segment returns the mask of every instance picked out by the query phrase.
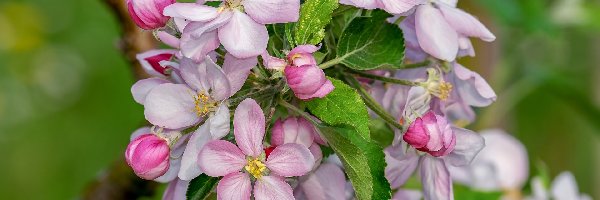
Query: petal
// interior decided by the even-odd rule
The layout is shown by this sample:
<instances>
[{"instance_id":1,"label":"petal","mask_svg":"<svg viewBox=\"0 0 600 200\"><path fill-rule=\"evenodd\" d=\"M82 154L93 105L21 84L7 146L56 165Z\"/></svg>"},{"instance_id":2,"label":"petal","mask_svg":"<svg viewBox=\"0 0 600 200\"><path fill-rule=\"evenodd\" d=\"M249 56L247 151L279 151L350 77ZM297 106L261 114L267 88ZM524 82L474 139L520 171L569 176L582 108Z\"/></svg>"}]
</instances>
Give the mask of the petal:
<instances>
[{"instance_id":1,"label":"petal","mask_svg":"<svg viewBox=\"0 0 600 200\"><path fill-rule=\"evenodd\" d=\"M416 86L409 89L406 104L404 107L403 115L406 122L410 122L415 120L426 113L430 110L431 96L424 87Z\"/></svg>"},{"instance_id":2,"label":"petal","mask_svg":"<svg viewBox=\"0 0 600 200\"><path fill-rule=\"evenodd\" d=\"M454 65L455 83L455 87L462 100L468 104L473 106L480 107L488 106L489 105L496 100L497 96L486 80L476 73L470 70L459 64L455 63Z\"/></svg>"},{"instance_id":3,"label":"petal","mask_svg":"<svg viewBox=\"0 0 600 200\"><path fill-rule=\"evenodd\" d=\"M289 144L284 144L277 147L272 151L268 159L265 163L268 168L273 172L279 175L287 177L296 176L301 176L305 174L311 170L315 162L314 157L308 149L308 148L302 145L293 143L287 143Z\"/></svg>"},{"instance_id":4,"label":"petal","mask_svg":"<svg viewBox=\"0 0 600 200\"><path fill-rule=\"evenodd\" d=\"M416 31L415 19L415 15L409 15L398 25L402 30L405 41L406 50L405 54L405 58L412 62L419 62L423 61L427 58L427 54L422 50L417 38Z\"/></svg>"},{"instance_id":5,"label":"petal","mask_svg":"<svg viewBox=\"0 0 600 200\"><path fill-rule=\"evenodd\" d=\"M253 67L257 65L258 62L257 57L252 57L244 59L240 59L235 57L230 54L226 54L224 60L223 66L223 70L230 82L231 89L230 93L232 95L239 91L245 82Z\"/></svg>"},{"instance_id":6,"label":"petal","mask_svg":"<svg viewBox=\"0 0 600 200\"><path fill-rule=\"evenodd\" d=\"M445 165L443 160L427 156L424 156L421 162L420 173L421 177L421 181L423 185L423 191L425 199L429 199L452 200L454 199L452 187L452 181L449 173Z\"/></svg>"},{"instance_id":7,"label":"petal","mask_svg":"<svg viewBox=\"0 0 600 200\"><path fill-rule=\"evenodd\" d=\"M220 45L218 40L217 31L206 31L196 37L191 36L191 34L187 34L184 32L181 37L181 46L180 46L182 54L186 57L190 58L196 61L202 61L206 55L210 52L215 50ZM196 27L197 23L192 23L187 27ZM200 25L205 25L202 23L198 23Z\"/></svg>"},{"instance_id":8,"label":"petal","mask_svg":"<svg viewBox=\"0 0 600 200\"><path fill-rule=\"evenodd\" d=\"M207 175L215 177L222 176L239 171L243 168L246 164L245 156L239 148L230 142L222 140L215 140L207 143L202 149L198 155L198 163L202 171Z\"/></svg>"},{"instance_id":9,"label":"petal","mask_svg":"<svg viewBox=\"0 0 600 200\"><path fill-rule=\"evenodd\" d=\"M213 116L208 119L210 124L210 134L212 135L212 139L220 139L225 136L230 132L230 112L228 106L224 103L222 103L219 107L218 109Z\"/></svg>"},{"instance_id":10,"label":"petal","mask_svg":"<svg viewBox=\"0 0 600 200\"><path fill-rule=\"evenodd\" d=\"M319 200L345 200L345 191L346 181L344 173L339 166L329 163L324 163L315 171L312 174L308 175L307 179L301 182L300 187L308 199Z\"/></svg>"},{"instance_id":11,"label":"petal","mask_svg":"<svg viewBox=\"0 0 600 200\"><path fill-rule=\"evenodd\" d=\"M301 144L308 148L312 145L313 141L313 128L312 124L308 123L301 122L300 118L296 117L291 117L282 122L278 130L274 125L272 134L277 135L282 135L280 136L283 140L281 142L275 141L275 145L279 145L289 143L294 143Z\"/></svg>"},{"instance_id":12,"label":"petal","mask_svg":"<svg viewBox=\"0 0 600 200\"><path fill-rule=\"evenodd\" d=\"M294 200L293 192L291 186L282 179L284 178L273 176L263 176L262 178L257 180L254 187L254 196L256 200Z\"/></svg>"},{"instance_id":13,"label":"petal","mask_svg":"<svg viewBox=\"0 0 600 200\"><path fill-rule=\"evenodd\" d=\"M383 4L383 9L392 14L400 14L404 13L408 11L414 7L420 4L426 3L426 1L424 0L381 0L382 6Z\"/></svg>"},{"instance_id":14,"label":"petal","mask_svg":"<svg viewBox=\"0 0 600 200\"><path fill-rule=\"evenodd\" d=\"M378 8L378 4L377 0L340 0L339 3L341 4L350 5L361 8L368 9L373 9Z\"/></svg>"},{"instance_id":15,"label":"petal","mask_svg":"<svg viewBox=\"0 0 600 200\"><path fill-rule=\"evenodd\" d=\"M223 177L219 182L217 186L217 196L219 200L250 200L251 192L252 187L250 178L247 174L240 172L234 172Z\"/></svg>"},{"instance_id":16,"label":"petal","mask_svg":"<svg viewBox=\"0 0 600 200\"><path fill-rule=\"evenodd\" d=\"M453 151L449 154L444 157L445 161L452 165L457 166L461 166L470 164L473 159L485 145L484 138L478 134L466 129L454 127L452 127L452 130L456 136L456 144Z\"/></svg>"},{"instance_id":17,"label":"petal","mask_svg":"<svg viewBox=\"0 0 600 200\"><path fill-rule=\"evenodd\" d=\"M150 91L156 87L157 86L165 83L169 83L170 82L166 80L161 78L149 78L147 79L139 80L132 86L131 91L132 95L134 99L137 103L144 104L146 97Z\"/></svg>"},{"instance_id":18,"label":"petal","mask_svg":"<svg viewBox=\"0 0 600 200\"><path fill-rule=\"evenodd\" d=\"M533 198L531 199L540 200L545 200L549 199L548 195L549 195L543 180L540 177L536 176L531 179L531 187Z\"/></svg>"},{"instance_id":19,"label":"petal","mask_svg":"<svg viewBox=\"0 0 600 200\"><path fill-rule=\"evenodd\" d=\"M177 179L171 182L170 182L168 186L163 195L162 200L177 200L186 199L186 193L189 185L189 181L185 181Z\"/></svg>"},{"instance_id":20,"label":"petal","mask_svg":"<svg viewBox=\"0 0 600 200\"><path fill-rule=\"evenodd\" d=\"M405 154L403 153L404 149L402 148L398 148L388 147L385 151L385 158L387 165L385 172L385 176L389 181L392 188L398 188L404 185L406 182L412 175L418 165L419 157L413 152ZM395 151L397 152L390 152Z\"/></svg>"},{"instance_id":21,"label":"petal","mask_svg":"<svg viewBox=\"0 0 600 200\"><path fill-rule=\"evenodd\" d=\"M196 95L196 93L201 92L206 93L209 91L210 87L208 82L206 69L207 69L205 62L198 63L191 59L187 58L182 58L180 66L182 78L189 87L196 91L191 95Z\"/></svg>"},{"instance_id":22,"label":"petal","mask_svg":"<svg viewBox=\"0 0 600 200\"><path fill-rule=\"evenodd\" d=\"M241 102L238 106L235 111L234 118L234 133L236 142L239 147L244 153L246 155L256 157L263 153L263 139L265 132L265 118L262 110L260 106L252 99L248 98Z\"/></svg>"},{"instance_id":23,"label":"petal","mask_svg":"<svg viewBox=\"0 0 600 200\"><path fill-rule=\"evenodd\" d=\"M147 96L144 104L145 108L144 114L147 120L151 123L158 126L170 129L177 129L187 127L198 123L200 119L194 110L194 100L193 96L195 92L186 86L181 84L166 83L155 87Z\"/></svg>"},{"instance_id":24,"label":"petal","mask_svg":"<svg viewBox=\"0 0 600 200\"><path fill-rule=\"evenodd\" d=\"M207 55L204 61L206 68L206 75L204 78L208 80L210 93L211 97L215 100L220 101L225 99L231 96L230 93L231 86L228 78L225 74L223 70Z\"/></svg>"},{"instance_id":25,"label":"petal","mask_svg":"<svg viewBox=\"0 0 600 200\"><path fill-rule=\"evenodd\" d=\"M182 157L181 158L181 168L178 174L180 179L189 181L199 176L202 172L200 167L198 164L198 157L199 153L208 142L212 139L209 133L210 125L205 123L196 130L189 139Z\"/></svg>"},{"instance_id":26,"label":"petal","mask_svg":"<svg viewBox=\"0 0 600 200\"><path fill-rule=\"evenodd\" d=\"M561 200L574 200L579 199L579 193L578 186L576 182L575 178L572 173L571 173L567 171L561 173L556 177L552 183L551 190L552 195L554 199Z\"/></svg>"},{"instance_id":27,"label":"petal","mask_svg":"<svg viewBox=\"0 0 600 200\"><path fill-rule=\"evenodd\" d=\"M496 37L484 26L481 22L471 15L459 9L451 7L443 3L438 5L442 14L447 21L457 32L466 36L473 37L478 37L483 40L489 42L494 41Z\"/></svg>"},{"instance_id":28,"label":"petal","mask_svg":"<svg viewBox=\"0 0 600 200\"><path fill-rule=\"evenodd\" d=\"M418 6L415 17L416 34L418 41L422 49L429 54L437 58L447 61L451 61L455 60L458 50L458 36L456 32L446 21L440 11L429 4Z\"/></svg>"},{"instance_id":29,"label":"petal","mask_svg":"<svg viewBox=\"0 0 600 200\"><path fill-rule=\"evenodd\" d=\"M146 134L150 134L152 133L150 127L144 127L137 129L132 133L130 137L130 141L132 141L139 137L140 136Z\"/></svg>"},{"instance_id":30,"label":"petal","mask_svg":"<svg viewBox=\"0 0 600 200\"><path fill-rule=\"evenodd\" d=\"M296 54L311 54L319 50L321 48L314 45L299 45L291 50L288 54L288 59L292 59L290 57Z\"/></svg>"},{"instance_id":31,"label":"petal","mask_svg":"<svg viewBox=\"0 0 600 200\"><path fill-rule=\"evenodd\" d=\"M180 39L170 34L165 31L158 31L157 34L158 39L167 45L173 48L179 48L180 46Z\"/></svg>"},{"instance_id":32,"label":"petal","mask_svg":"<svg viewBox=\"0 0 600 200\"><path fill-rule=\"evenodd\" d=\"M423 194L419 191L414 190L400 189L394 195L392 199L393 200L420 200L423 198Z\"/></svg>"},{"instance_id":33,"label":"petal","mask_svg":"<svg viewBox=\"0 0 600 200\"><path fill-rule=\"evenodd\" d=\"M244 11L255 21L261 24L286 23L289 22L295 22L299 20L299 16L300 0L243 0L242 3L244 7Z\"/></svg>"},{"instance_id":34,"label":"petal","mask_svg":"<svg viewBox=\"0 0 600 200\"><path fill-rule=\"evenodd\" d=\"M191 21L208 21L213 19L217 17L219 13L217 12L217 8L212 7L194 3L175 3L165 8L163 12L164 15L176 18L182 18Z\"/></svg>"},{"instance_id":35,"label":"petal","mask_svg":"<svg viewBox=\"0 0 600 200\"><path fill-rule=\"evenodd\" d=\"M266 50L268 39L268 33L265 26L257 23L247 15L241 12L236 10L228 23L221 27L218 31L218 37L225 49L234 56L240 58L245 58L258 56Z\"/></svg>"},{"instance_id":36,"label":"petal","mask_svg":"<svg viewBox=\"0 0 600 200\"><path fill-rule=\"evenodd\" d=\"M287 62L283 59L271 56L266 52L265 52L261 54L261 56L263 61L263 65L268 69L278 70L282 70L287 66Z\"/></svg>"},{"instance_id":37,"label":"petal","mask_svg":"<svg viewBox=\"0 0 600 200\"><path fill-rule=\"evenodd\" d=\"M165 77L165 72L166 68L160 65L160 61L169 60L179 51L171 49L160 49L158 50L152 50L136 55L136 58L146 73L147 73L153 76L160 77Z\"/></svg>"},{"instance_id":38,"label":"petal","mask_svg":"<svg viewBox=\"0 0 600 200\"><path fill-rule=\"evenodd\" d=\"M315 143L314 143L308 148L312 155L313 155L315 162L312 168L313 170L317 168L321 164L323 157L323 155L320 147L319 144Z\"/></svg>"},{"instance_id":39,"label":"petal","mask_svg":"<svg viewBox=\"0 0 600 200\"><path fill-rule=\"evenodd\" d=\"M162 183L166 183L174 181L178 176L179 171L181 166L181 159L171 159L169 163L169 168L166 173L159 177L155 179L154 180L154 181Z\"/></svg>"}]
</instances>

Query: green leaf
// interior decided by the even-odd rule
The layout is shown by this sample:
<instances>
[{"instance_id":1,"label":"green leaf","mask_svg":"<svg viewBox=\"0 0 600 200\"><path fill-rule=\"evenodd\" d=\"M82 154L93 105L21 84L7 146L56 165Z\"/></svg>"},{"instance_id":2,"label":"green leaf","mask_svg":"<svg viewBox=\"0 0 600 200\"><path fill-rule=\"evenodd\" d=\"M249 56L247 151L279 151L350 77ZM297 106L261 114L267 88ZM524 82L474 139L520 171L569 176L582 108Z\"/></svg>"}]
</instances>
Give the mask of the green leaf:
<instances>
[{"instance_id":1,"label":"green leaf","mask_svg":"<svg viewBox=\"0 0 600 200\"><path fill-rule=\"evenodd\" d=\"M393 140L394 140L394 134L393 130L389 127L385 121L378 119L371 119L369 124L370 134L371 138L381 146L386 147L391 145Z\"/></svg>"},{"instance_id":2,"label":"green leaf","mask_svg":"<svg viewBox=\"0 0 600 200\"><path fill-rule=\"evenodd\" d=\"M391 199L391 190L389 182L385 178L384 173L386 165L383 149L374 142L368 139L361 137L357 133L355 128L346 126L340 127L320 127L320 130L330 146L338 156L344 165L345 171L350 179L355 190L355 194L359 200L368 200Z\"/></svg>"},{"instance_id":3,"label":"green leaf","mask_svg":"<svg viewBox=\"0 0 600 200\"><path fill-rule=\"evenodd\" d=\"M316 98L306 102L307 108L316 116L321 120L330 125L341 125L343 124L352 126L356 128L361 136L368 139L370 138L369 126L369 116L365 104L355 89L352 88L341 81L328 77L332 82L335 88L332 92L323 98Z\"/></svg>"},{"instance_id":4,"label":"green leaf","mask_svg":"<svg viewBox=\"0 0 600 200\"><path fill-rule=\"evenodd\" d=\"M357 17L353 19L343 32L337 45L337 55L336 60L350 68L358 70L367 70L385 67L386 68L397 68L401 67L404 54L404 41L402 32L396 25L385 22L387 18L392 16L380 10L372 11L371 17Z\"/></svg>"},{"instance_id":5,"label":"green leaf","mask_svg":"<svg viewBox=\"0 0 600 200\"><path fill-rule=\"evenodd\" d=\"M219 178L215 177L211 177L204 174L202 174L199 176L190 181L186 194L187 200L203 200L208 198L212 192L212 190L215 186L219 180Z\"/></svg>"},{"instance_id":6,"label":"green leaf","mask_svg":"<svg viewBox=\"0 0 600 200\"><path fill-rule=\"evenodd\" d=\"M297 45L306 44L311 44L315 45L321 42L321 41L325 35L324 28L331 20L333 11L338 7L338 0L306 0L301 7L300 14L300 18L295 28L295 40Z\"/></svg>"}]
</instances>

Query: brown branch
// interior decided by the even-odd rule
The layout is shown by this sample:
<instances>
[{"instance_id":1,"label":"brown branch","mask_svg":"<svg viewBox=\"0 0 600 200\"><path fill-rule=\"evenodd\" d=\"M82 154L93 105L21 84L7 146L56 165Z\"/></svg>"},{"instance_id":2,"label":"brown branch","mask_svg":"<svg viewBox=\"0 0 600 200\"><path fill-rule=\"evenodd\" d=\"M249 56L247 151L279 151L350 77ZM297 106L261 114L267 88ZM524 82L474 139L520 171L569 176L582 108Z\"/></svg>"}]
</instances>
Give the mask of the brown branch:
<instances>
[{"instance_id":1,"label":"brown branch","mask_svg":"<svg viewBox=\"0 0 600 200\"><path fill-rule=\"evenodd\" d=\"M137 177L126 163L124 158L117 161L100 176L86 187L82 194L82 198L88 200L102 200L106 199L117 200L137 199L143 196L151 196L155 193L158 183L151 181L146 181ZM130 20L125 0L102 0L111 10L116 17L121 27L121 39L118 44L118 48L120 49L130 65L135 78L137 80L149 77L136 59L136 55L140 53L151 49L156 48L157 43L150 31L145 31L139 28Z\"/></svg>"},{"instance_id":2,"label":"brown branch","mask_svg":"<svg viewBox=\"0 0 600 200\"><path fill-rule=\"evenodd\" d=\"M136 55L140 53L157 47L157 43L151 32L141 29L135 25L129 16L125 0L101 0L109 7L116 17L121 27L121 34L122 36L118 46L132 67L133 72L136 79L142 79L150 76L142 69L140 64L136 59Z\"/></svg>"}]
</instances>

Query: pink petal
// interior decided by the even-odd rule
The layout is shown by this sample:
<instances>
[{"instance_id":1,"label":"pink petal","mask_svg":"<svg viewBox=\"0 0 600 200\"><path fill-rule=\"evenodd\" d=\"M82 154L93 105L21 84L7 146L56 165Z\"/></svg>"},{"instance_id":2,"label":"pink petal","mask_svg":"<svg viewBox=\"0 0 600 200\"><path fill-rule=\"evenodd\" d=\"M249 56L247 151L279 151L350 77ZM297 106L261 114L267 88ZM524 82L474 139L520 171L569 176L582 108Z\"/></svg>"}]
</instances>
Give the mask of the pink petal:
<instances>
[{"instance_id":1,"label":"pink petal","mask_svg":"<svg viewBox=\"0 0 600 200\"><path fill-rule=\"evenodd\" d=\"M213 99L217 101L223 100L231 96L231 88L229 80L227 76L223 70L207 55L204 61L206 68L206 77L202 77L208 81L210 94Z\"/></svg>"},{"instance_id":2,"label":"pink petal","mask_svg":"<svg viewBox=\"0 0 600 200\"><path fill-rule=\"evenodd\" d=\"M182 18L191 21L208 21L213 19L217 17L219 13L217 12L217 8L202 5L194 3L175 3L165 8L163 12L164 15L176 18Z\"/></svg>"},{"instance_id":3,"label":"pink petal","mask_svg":"<svg viewBox=\"0 0 600 200\"><path fill-rule=\"evenodd\" d=\"M168 186L163 195L162 200L177 200L186 199L186 193L189 185L189 181L185 181L177 179L171 182L170 182Z\"/></svg>"},{"instance_id":4,"label":"pink petal","mask_svg":"<svg viewBox=\"0 0 600 200\"><path fill-rule=\"evenodd\" d=\"M292 56L296 54L311 54L319 50L321 48L314 45L300 45L294 48L288 53L288 57Z\"/></svg>"},{"instance_id":5,"label":"pink petal","mask_svg":"<svg viewBox=\"0 0 600 200\"><path fill-rule=\"evenodd\" d=\"M268 160L265 163L266 165L272 172L282 176L288 177L295 176L301 176L305 174L311 170L315 162L314 158L310 151L305 146L298 144L292 143L288 143L276 147L271 153Z\"/></svg>"},{"instance_id":6,"label":"pink petal","mask_svg":"<svg viewBox=\"0 0 600 200\"><path fill-rule=\"evenodd\" d=\"M345 200L345 191L346 181L344 173L339 166L329 163L323 163L318 169L308 176L309 177L300 184L300 185L305 194L307 199L322 200Z\"/></svg>"},{"instance_id":7,"label":"pink petal","mask_svg":"<svg viewBox=\"0 0 600 200\"><path fill-rule=\"evenodd\" d=\"M417 118L414 122L410 124L409 128L403 136L403 140L415 148L422 148L426 146L430 140L430 136L429 136L422 119L421 118Z\"/></svg>"},{"instance_id":8,"label":"pink petal","mask_svg":"<svg viewBox=\"0 0 600 200\"><path fill-rule=\"evenodd\" d=\"M160 183L166 183L171 182L177 179L178 175L181 165L181 159L170 159L169 164L169 168L166 173L159 177L155 179L153 180Z\"/></svg>"},{"instance_id":9,"label":"pink petal","mask_svg":"<svg viewBox=\"0 0 600 200\"><path fill-rule=\"evenodd\" d=\"M144 114L147 120L151 123L158 126L170 129L177 129L187 127L195 124L199 122L200 118L196 113L194 109L195 105L193 95L195 92L186 86L181 84L166 83L155 87L147 96L144 104L145 108Z\"/></svg>"},{"instance_id":10,"label":"pink petal","mask_svg":"<svg viewBox=\"0 0 600 200\"><path fill-rule=\"evenodd\" d=\"M315 143L314 143L308 148L311 154L313 155L315 162L312 168L313 170L320 166L321 162L323 158L323 155L320 147L319 144Z\"/></svg>"},{"instance_id":11,"label":"pink petal","mask_svg":"<svg viewBox=\"0 0 600 200\"><path fill-rule=\"evenodd\" d=\"M192 135L189 139L184 152L181 158L181 168L178 174L178 176L180 179L188 181L194 179L202 173L200 166L198 164L198 157L199 153L208 142L212 139L208 129L210 128L209 124L205 123L198 128Z\"/></svg>"},{"instance_id":12,"label":"pink petal","mask_svg":"<svg viewBox=\"0 0 600 200\"><path fill-rule=\"evenodd\" d=\"M254 188L254 196L256 200L294 200L293 192L291 186L282 179L284 178L273 176L264 176L256 181Z\"/></svg>"},{"instance_id":13,"label":"pink petal","mask_svg":"<svg viewBox=\"0 0 600 200\"><path fill-rule=\"evenodd\" d=\"M202 149L198 155L198 163L202 171L206 174L213 177L224 176L228 174L240 171L246 164L245 155L241 152L239 148L230 142L222 140L215 140L207 143Z\"/></svg>"},{"instance_id":14,"label":"pink petal","mask_svg":"<svg viewBox=\"0 0 600 200\"><path fill-rule=\"evenodd\" d=\"M396 147L389 147L385 149L385 158L387 165L385 169L385 176L390 183L392 188L398 188L404 185L408 179L412 176L419 163L419 156L413 151L408 152L404 154L405 148L400 145Z\"/></svg>"},{"instance_id":15,"label":"pink petal","mask_svg":"<svg viewBox=\"0 0 600 200\"><path fill-rule=\"evenodd\" d=\"M256 66L258 62L257 57L252 57L244 59L240 59L235 57L230 54L226 54L223 65L223 70L230 82L231 89L230 90L232 95L239 91L245 82L252 69L252 68Z\"/></svg>"},{"instance_id":16,"label":"pink petal","mask_svg":"<svg viewBox=\"0 0 600 200\"><path fill-rule=\"evenodd\" d=\"M462 166L470 164L473 159L485 145L484 139L478 134L466 129L454 127L451 128L456 136L456 144L452 152L444 157L445 161L449 164L456 166Z\"/></svg>"},{"instance_id":17,"label":"pink petal","mask_svg":"<svg viewBox=\"0 0 600 200\"><path fill-rule=\"evenodd\" d=\"M418 7L415 14L416 36L417 34L418 41L424 51L437 58L447 61L451 61L455 60L458 50L458 35L454 29L447 23L440 11L429 4L425 4Z\"/></svg>"},{"instance_id":18,"label":"pink petal","mask_svg":"<svg viewBox=\"0 0 600 200\"><path fill-rule=\"evenodd\" d=\"M218 31L218 37L225 49L234 56L240 58L245 58L258 56L266 50L268 39L268 33L265 26L257 23L247 15L241 12L236 10L228 23L221 27Z\"/></svg>"},{"instance_id":19,"label":"pink petal","mask_svg":"<svg viewBox=\"0 0 600 200\"><path fill-rule=\"evenodd\" d=\"M378 8L378 1L376 0L340 0L339 3L342 4L355 6L360 8L369 9L374 9Z\"/></svg>"},{"instance_id":20,"label":"pink petal","mask_svg":"<svg viewBox=\"0 0 600 200\"><path fill-rule=\"evenodd\" d=\"M481 22L471 15L459 9L451 7L447 5L443 4L438 4L441 12L444 16L448 23L459 33L467 36L474 37L478 37L485 41L489 42L494 41L496 37L484 26Z\"/></svg>"},{"instance_id":21,"label":"pink petal","mask_svg":"<svg viewBox=\"0 0 600 200\"><path fill-rule=\"evenodd\" d=\"M463 101L470 105L478 107L483 107L489 105L496 100L497 96L493 90L489 85L484 78L483 78L478 74L468 69L461 65L456 63L454 66L454 73L458 80L455 80L455 89L460 96Z\"/></svg>"},{"instance_id":22,"label":"pink petal","mask_svg":"<svg viewBox=\"0 0 600 200\"><path fill-rule=\"evenodd\" d=\"M170 82L166 80L161 78L149 78L147 79L139 80L132 86L131 91L132 94L134 99L137 103L144 104L146 97L150 91L156 87L157 86L165 83L169 83Z\"/></svg>"},{"instance_id":23,"label":"pink petal","mask_svg":"<svg viewBox=\"0 0 600 200\"><path fill-rule=\"evenodd\" d=\"M449 173L443 160L427 156L424 156L421 161L420 173L421 177L421 181L423 185L423 191L425 199L442 199L453 200L454 198L452 187L452 181Z\"/></svg>"},{"instance_id":24,"label":"pink petal","mask_svg":"<svg viewBox=\"0 0 600 200\"><path fill-rule=\"evenodd\" d=\"M152 133L150 127L142 127L138 129L137 129L132 133L130 137L130 141L132 141L136 139L138 137L145 134L150 134Z\"/></svg>"},{"instance_id":25,"label":"pink petal","mask_svg":"<svg viewBox=\"0 0 600 200\"><path fill-rule=\"evenodd\" d=\"M242 3L244 7L244 10L252 19L261 24L285 23L290 22L295 22L299 20L299 16L300 0L243 0Z\"/></svg>"},{"instance_id":26,"label":"pink petal","mask_svg":"<svg viewBox=\"0 0 600 200\"><path fill-rule=\"evenodd\" d=\"M209 118L208 117L208 122L206 122L210 124L210 134L212 135L212 139L220 139L228 134L230 130L230 112L228 106L224 103L222 103L217 110L214 115Z\"/></svg>"},{"instance_id":27,"label":"pink petal","mask_svg":"<svg viewBox=\"0 0 600 200\"><path fill-rule=\"evenodd\" d=\"M220 200L250 200L251 192L252 187L250 178L247 174L240 172L233 172L223 177L219 182L217 186L217 198Z\"/></svg>"},{"instance_id":28,"label":"pink petal","mask_svg":"<svg viewBox=\"0 0 600 200\"><path fill-rule=\"evenodd\" d=\"M157 31L157 36L159 39L161 41L167 45L173 48L179 48L180 46L180 39L170 34L165 31Z\"/></svg>"},{"instance_id":29,"label":"pink petal","mask_svg":"<svg viewBox=\"0 0 600 200\"><path fill-rule=\"evenodd\" d=\"M404 13L408 11L414 7L420 4L426 3L426 1L424 0L382 0L380 1L383 7L383 9L392 14L400 14Z\"/></svg>"},{"instance_id":30,"label":"pink petal","mask_svg":"<svg viewBox=\"0 0 600 200\"><path fill-rule=\"evenodd\" d=\"M272 137L271 139L272 145L277 145L277 146L288 143L294 143L301 144L308 148L312 145L313 141L313 136L314 126L309 123L301 123L303 118L299 117L291 117L286 119L283 122L279 121L276 122L272 129Z\"/></svg>"},{"instance_id":31,"label":"pink petal","mask_svg":"<svg viewBox=\"0 0 600 200\"><path fill-rule=\"evenodd\" d=\"M244 153L246 155L256 157L263 153L263 139L265 132L265 118L262 110L260 106L252 99L248 98L241 102L238 106L235 111L234 118L234 133L236 142L239 147Z\"/></svg>"},{"instance_id":32,"label":"pink petal","mask_svg":"<svg viewBox=\"0 0 600 200\"><path fill-rule=\"evenodd\" d=\"M284 69L287 65L287 62L283 59L271 56L266 52L265 52L261 54L261 56L263 60L263 64L267 69L280 70Z\"/></svg>"},{"instance_id":33,"label":"pink petal","mask_svg":"<svg viewBox=\"0 0 600 200\"><path fill-rule=\"evenodd\" d=\"M420 62L426 59L428 55L422 50L417 38L416 31L415 19L415 15L408 15L398 26L402 29L405 42L406 49L405 54L405 58L413 62Z\"/></svg>"},{"instance_id":34,"label":"pink petal","mask_svg":"<svg viewBox=\"0 0 600 200\"><path fill-rule=\"evenodd\" d=\"M220 45L217 33L217 29L228 23L231 18L234 14L231 12L224 12L213 20L206 22L193 22L186 25L183 31L181 38L181 50L184 56L194 59L196 61L201 61L205 58L206 54L216 49Z\"/></svg>"},{"instance_id":35,"label":"pink petal","mask_svg":"<svg viewBox=\"0 0 600 200\"><path fill-rule=\"evenodd\" d=\"M394 195L392 199L393 200L420 200L423 198L423 194L419 191L413 190L399 189Z\"/></svg>"}]
</instances>

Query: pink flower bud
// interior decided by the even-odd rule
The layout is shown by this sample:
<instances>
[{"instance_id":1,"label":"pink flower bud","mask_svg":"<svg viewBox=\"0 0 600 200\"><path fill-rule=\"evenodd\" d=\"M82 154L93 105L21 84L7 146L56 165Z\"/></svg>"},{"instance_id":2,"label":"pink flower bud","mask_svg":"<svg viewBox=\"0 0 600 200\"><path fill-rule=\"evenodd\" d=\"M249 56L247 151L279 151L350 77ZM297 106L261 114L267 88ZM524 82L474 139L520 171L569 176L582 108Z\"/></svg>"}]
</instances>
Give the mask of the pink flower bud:
<instances>
[{"instance_id":1,"label":"pink flower bud","mask_svg":"<svg viewBox=\"0 0 600 200\"><path fill-rule=\"evenodd\" d=\"M430 111L418 118L412 123L410 125L407 131L403 136L403 140L416 149L428 153L433 156L438 157L447 155L453 150L456 143L456 137L451 128L451 126L443 116L437 115Z\"/></svg>"},{"instance_id":2,"label":"pink flower bud","mask_svg":"<svg viewBox=\"0 0 600 200\"><path fill-rule=\"evenodd\" d=\"M144 134L131 141L126 150L125 154L128 165L132 167L136 175L144 179L151 180L159 177L166 173L169 167L169 159L170 149L166 140L153 134Z\"/></svg>"},{"instance_id":3,"label":"pink flower bud","mask_svg":"<svg viewBox=\"0 0 600 200\"><path fill-rule=\"evenodd\" d=\"M288 84L291 89L299 99L308 100L316 97L321 98L333 91L334 87L330 80L327 79L322 69L315 65L305 65L301 66L289 66L285 68L284 73Z\"/></svg>"},{"instance_id":4,"label":"pink flower bud","mask_svg":"<svg viewBox=\"0 0 600 200\"><path fill-rule=\"evenodd\" d=\"M159 77L163 77L168 75L168 69L172 67L167 66L165 62L170 61L173 56L177 53L177 50L163 49L165 50L151 50L137 55L136 57L140 63L143 69L149 74L153 76Z\"/></svg>"},{"instance_id":5,"label":"pink flower bud","mask_svg":"<svg viewBox=\"0 0 600 200\"><path fill-rule=\"evenodd\" d=\"M150 30L158 28L165 26L170 18L163 15L164 8L176 2L173 0L127 0L127 4L129 13L132 19L139 27L143 29Z\"/></svg>"},{"instance_id":6,"label":"pink flower bud","mask_svg":"<svg viewBox=\"0 0 600 200\"><path fill-rule=\"evenodd\" d=\"M313 65L317 65L316 61L313 55L313 53L319 50L319 47L317 47L313 45L300 45L291 50L287 57L289 63L294 66Z\"/></svg>"}]
</instances>

